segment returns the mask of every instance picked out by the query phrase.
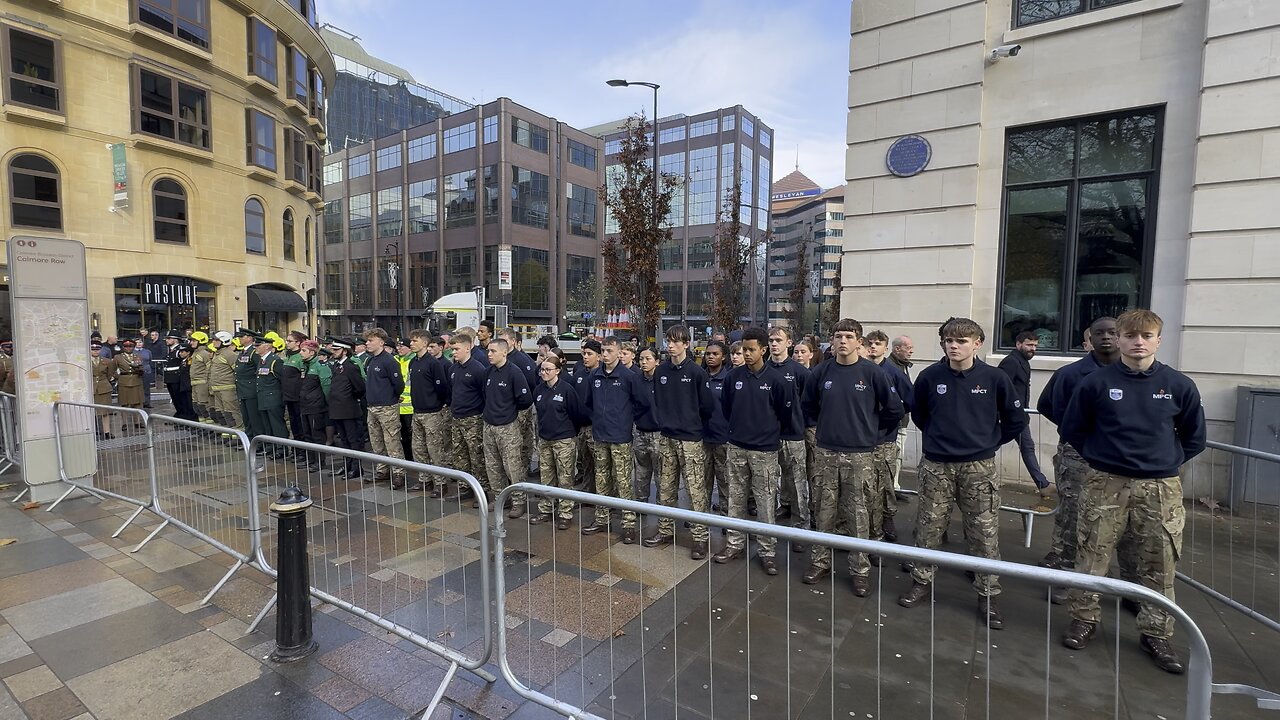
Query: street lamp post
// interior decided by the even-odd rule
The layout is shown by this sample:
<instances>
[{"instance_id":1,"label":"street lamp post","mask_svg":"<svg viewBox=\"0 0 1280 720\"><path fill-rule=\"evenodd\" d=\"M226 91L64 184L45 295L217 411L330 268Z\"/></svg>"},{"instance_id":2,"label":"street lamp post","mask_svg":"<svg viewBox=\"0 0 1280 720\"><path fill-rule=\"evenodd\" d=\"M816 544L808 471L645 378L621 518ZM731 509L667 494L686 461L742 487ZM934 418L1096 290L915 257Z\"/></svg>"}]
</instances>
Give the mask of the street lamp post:
<instances>
[{"instance_id":1,"label":"street lamp post","mask_svg":"<svg viewBox=\"0 0 1280 720\"><path fill-rule=\"evenodd\" d=\"M400 249L398 243L393 242L387 244L384 248L384 256L394 256L394 259L387 262L387 283L392 291L395 310L396 326L395 337L400 337L402 333L402 325L399 283L399 269Z\"/></svg>"},{"instance_id":2,"label":"street lamp post","mask_svg":"<svg viewBox=\"0 0 1280 720\"><path fill-rule=\"evenodd\" d=\"M652 172L653 176L653 236L656 241L661 220L658 214L660 174L659 167L659 139L660 133L658 123L658 96L659 84L643 81L630 81L623 79L612 79L605 82L608 86L615 87L642 86L651 88L653 92L653 136L652 140L653 160ZM639 288L639 294L647 309L647 282L641 277ZM645 326L642 330L646 343L649 330L647 323L642 316L641 324Z\"/></svg>"}]
</instances>

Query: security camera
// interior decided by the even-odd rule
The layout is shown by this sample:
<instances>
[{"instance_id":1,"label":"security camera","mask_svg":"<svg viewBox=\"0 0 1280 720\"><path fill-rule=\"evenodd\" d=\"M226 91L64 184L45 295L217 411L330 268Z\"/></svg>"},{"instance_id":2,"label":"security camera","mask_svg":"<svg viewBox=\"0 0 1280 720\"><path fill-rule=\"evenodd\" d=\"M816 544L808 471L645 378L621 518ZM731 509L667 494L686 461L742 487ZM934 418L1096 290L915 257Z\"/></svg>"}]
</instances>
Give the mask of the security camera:
<instances>
[{"instance_id":1,"label":"security camera","mask_svg":"<svg viewBox=\"0 0 1280 720\"><path fill-rule=\"evenodd\" d=\"M1020 44L1005 44L996 47L992 50L988 61L993 63L1007 57L1016 57L1022 49Z\"/></svg>"}]
</instances>

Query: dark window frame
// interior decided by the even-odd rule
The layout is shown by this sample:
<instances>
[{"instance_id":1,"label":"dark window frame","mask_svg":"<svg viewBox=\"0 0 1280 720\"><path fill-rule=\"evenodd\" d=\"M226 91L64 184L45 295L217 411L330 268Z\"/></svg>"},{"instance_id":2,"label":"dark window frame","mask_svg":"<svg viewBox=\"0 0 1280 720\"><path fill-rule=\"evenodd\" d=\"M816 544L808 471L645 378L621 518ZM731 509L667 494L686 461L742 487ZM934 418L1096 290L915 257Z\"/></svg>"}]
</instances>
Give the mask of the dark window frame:
<instances>
[{"instance_id":1,"label":"dark window frame","mask_svg":"<svg viewBox=\"0 0 1280 720\"><path fill-rule=\"evenodd\" d=\"M178 79L150 67L134 64L131 71L132 86L131 91L131 119L133 132L165 139L186 146L208 151L213 150L211 124L212 114L212 92L208 87ZM160 79L167 80L170 84L170 108L168 114L158 108L144 107L142 100L142 72ZM180 106L183 90L203 93L206 112L204 122L192 122L182 118ZM141 120L143 114L151 115L162 121L169 121L173 126L173 135L168 135L144 129ZM203 132L207 142L202 144L183 140L181 131L184 126Z\"/></svg>"},{"instance_id":2,"label":"dark window frame","mask_svg":"<svg viewBox=\"0 0 1280 720\"><path fill-rule=\"evenodd\" d=\"M548 152L549 146L549 130L526 119L513 117L510 124L511 128L511 140L516 144L544 154Z\"/></svg>"},{"instance_id":3,"label":"dark window frame","mask_svg":"<svg viewBox=\"0 0 1280 720\"><path fill-rule=\"evenodd\" d=\"M262 168L271 172L276 172L279 165L276 126L278 122L275 117L259 109L250 107L246 109L246 164ZM259 144L257 140L257 122L260 118L271 121L271 145ZM270 151L270 165L266 164L258 154Z\"/></svg>"},{"instance_id":4,"label":"dark window frame","mask_svg":"<svg viewBox=\"0 0 1280 720\"><path fill-rule=\"evenodd\" d=\"M310 267L312 263L312 244L313 224L311 214L309 213L304 216L304 249L305 265Z\"/></svg>"},{"instance_id":5,"label":"dark window frame","mask_svg":"<svg viewBox=\"0 0 1280 720\"><path fill-rule=\"evenodd\" d=\"M305 135L294 127L286 124L283 129L284 149L284 165L286 180L307 186L310 178L309 149Z\"/></svg>"},{"instance_id":6,"label":"dark window frame","mask_svg":"<svg viewBox=\"0 0 1280 720\"><path fill-rule=\"evenodd\" d=\"M1012 4L1012 16L1011 23L1013 28L1021 28L1096 11L1134 2L1136 0L1078 0L1081 6L1077 9L1050 16L1023 22L1023 7L1041 0L1015 0Z\"/></svg>"},{"instance_id":7,"label":"dark window frame","mask_svg":"<svg viewBox=\"0 0 1280 720\"><path fill-rule=\"evenodd\" d=\"M345 212L342 198L335 198L326 202L323 208L320 223L326 245L342 244L344 240L344 224ZM336 227L330 222L336 218Z\"/></svg>"},{"instance_id":8,"label":"dark window frame","mask_svg":"<svg viewBox=\"0 0 1280 720\"><path fill-rule=\"evenodd\" d=\"M247 254L266 256L267 231L265 206L259 198L251 197L246 200L244 207L245 233L245 249ZM252 216L260 220L262 231L261 235L250 232L250 216ZM254 249L252 239L260 240L261 250ZM256 210L251 207L256 205Z\"/></svg>"},{"instance_id":9,"label":"dark window frame","mask_svg":"<svg viewBox=\"0 0 1280 720\"><path fill-rule=\"evenodd\" d=\"M569 163L594 171L598 169L598 157L599 153L596 147L578 141L573 139L567 139Z\"/></svg>"},{"instance_id":10,"label":"dark window frame","mask_svg":"<svg viewBox=\"0 0 1280 720\"><path fill-rule=\"evenodd\" d=\"M65 74L61 39L56 37L31 32L27 30L7 25L0 25L5 30L3 40L0 44L4 49L3 58L4 71L3 82L3 95L5 103L31 108L41 111L65 116L65 98L62 79ZM38 41L49 43L52 47L52 80L15 72L13 68L14 60L13 54L15 45L14 37L15 33L27 36ZM15 83L20 83L51 92L54 107L18 100L13 88ZM39 91L33 94L40 97Z\"/></svg>"},{"instance_id":11,"label":"dark window frame","mask_svg":"<svg viewBox=\"0 0 1280 720\"><path fill-rule=\"evenodd\" d=\"M187 245L190 241L190 223L189 200L185 188L176 180L170 177L160 177L152 185L153 238L157 242L180 245ZM160 204L158 198L181 201L182 205L182 217L161 216L159 208ZM161 225L179 228L182 236L181 240L162 238L160 230ZM165 183L171 184L177 188L176 192L160 186Z\"/></svg>"},{"instance_id":12,"label":"dark window frame","mask_svg":"<svg viewBox=\"0 0 1280 720\"><path fill-rule=\"evenodd\" d=\"M249 16L247 20L247 73L275 87L279 87L279 34L276 29L257 16ZM273 52L270 57L260 54L258 46L260 41L265 39L260 37L262 31L271 33L271 44Z\"/></svg>"},{"instance_id":13,"label":"dark window frame","mask_svg":"<svg viewBox=\"0 0 1280 720\"><path fill-rule=\"evenodd\" d=\"M210 0L195 0L201 3L204 11L205 20L183 16L179 12L182 0L132 0L131 5L131 22L144 26L173 37L177 40L190 44L207 52L212 50L212 39L210 5ZM156 15L168 15L171 19L171 25L167 28L144 19L143 11L144 7ZM183 23L200 30L204 30L205 37L192 39L179 33Z\"/></svg>"},{"instance_id":14,"label":"dark window frame","mask_svg":"<svg viewBox=\"0 0 1280 720\"><path fill-rule=\"evenodd\" d=\"M286 49L287 97L299 103L304 107L309 107L310 101L310 73L312 65L304 52L297 45L287 45Z\"/></svg>"},{"instance_id":15,"label":"dark window frame","mask_svg":"<svg viewBox=\"0 0 1280 720\"><path fill-rule=\"evenodd\" d=\"M62 230L64 226L60 171L55 163L46 156L35 153L23 153L12 157L8 165L8 180L10 211L10 222L11 226L46 230ZM16 191L16 177L18 173L35 177L54 180L56 199L52 201L43 200L33 197L21 197ZM51 208L57 211L57 225L19 223L16 209L18 205L40 208ZM28 157L35 158L51 166L53 171L47 170L15 167L18 161Z\"/></svg>"},{"instance_id":16,"label":"dark window frame","mask_svg":"<svg viewBox=\"0 0 1280 720\"><path fill-rule=\"evenodd\" d=\"M282 256L285 261L296 262L296 240L295 236L296 224L296 216L291 208L286 208L282 216Z\"/></svg>"},{"instance_id":17,"label":"dark window frame","mask_svg":"<svg viewBox=\"0 0 1280 720\"><path fill-rule=\"evenodd\" d=\"M1146 180L1146 210L1137 305L1148 306L1152 295L1153 265L1157 231L1163 144L1167 106L1155 105L1132 108L1100 114L1060 119L1050 122L1006 128L1003 146L1002 188L999 250L996 292L996 311L991 344L996 351L1013 350L1013 343L1003 342L1005 289L1010 198L1011 192L1061 187L1067 187L1066 225L1059 303L1060 349L1041 348L1040 354L1047 356L1083 356L1082 338L1075 332L1074 303L1077 285L1076 268L1079 248L1080 192L1083 185L1131 180ZM1080 172L1081 125L1140 116L1146 114L1155 115L1155 128L1151 143L1152 164L1147 170L1082 176ZM1010 136L1023 132L1068 126L1076 127L1071 177L1040 181L1007 183Z\"/></svg>"}]
</instances>

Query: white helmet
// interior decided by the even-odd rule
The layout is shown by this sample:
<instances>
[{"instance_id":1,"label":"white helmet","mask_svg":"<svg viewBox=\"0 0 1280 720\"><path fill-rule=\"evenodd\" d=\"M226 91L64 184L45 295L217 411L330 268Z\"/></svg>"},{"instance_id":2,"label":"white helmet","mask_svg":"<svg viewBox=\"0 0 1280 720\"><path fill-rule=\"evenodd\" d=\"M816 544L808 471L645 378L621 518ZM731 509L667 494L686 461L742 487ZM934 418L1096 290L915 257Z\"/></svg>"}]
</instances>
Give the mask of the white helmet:
<instances>
[{"instance_id":1,"label":"white helmet","mask_svg":"<svg viewBox=\"0 0 1280 720\"><path fill-rule=\"evenodd\" d=\"M213 337L217 340L224 344L230 344L233 338L232 334L226 331L220 331L215 333Z\"/></svg>"}]
</instances>

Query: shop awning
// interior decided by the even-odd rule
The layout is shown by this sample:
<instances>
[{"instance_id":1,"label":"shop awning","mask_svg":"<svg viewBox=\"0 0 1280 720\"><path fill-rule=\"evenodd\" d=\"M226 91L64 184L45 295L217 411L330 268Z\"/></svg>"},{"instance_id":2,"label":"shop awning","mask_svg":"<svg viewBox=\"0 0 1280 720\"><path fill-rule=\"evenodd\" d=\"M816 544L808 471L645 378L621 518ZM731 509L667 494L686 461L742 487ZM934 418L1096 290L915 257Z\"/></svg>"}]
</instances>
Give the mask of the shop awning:
<instances>
[{"instance_id":1,"label":"shop awning","mask_svg":"<svg viewBox=\"0 0 1280 720\"><path fill-rule=\"evenodd\" d=\"M278 312L305 313L307 309L306 301L296 293L291 291L266 288L248 287L247 308L249 312Z\"/></svg>"}]
</instances>

